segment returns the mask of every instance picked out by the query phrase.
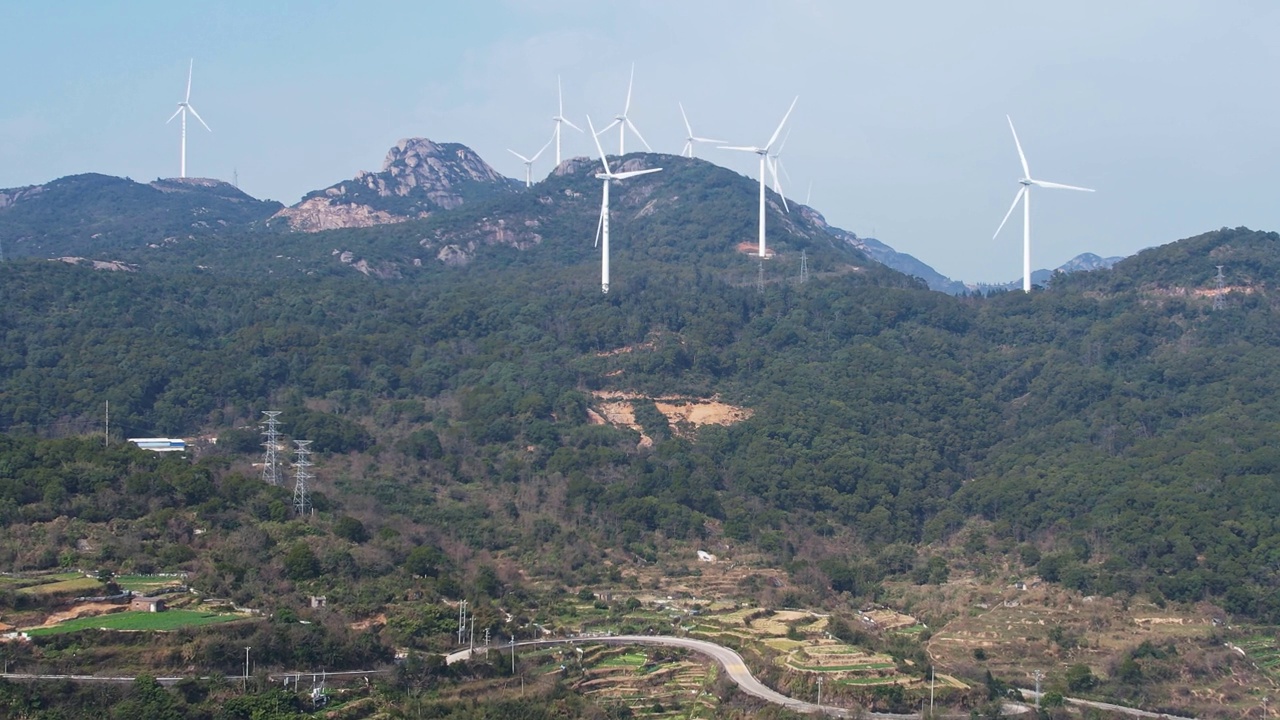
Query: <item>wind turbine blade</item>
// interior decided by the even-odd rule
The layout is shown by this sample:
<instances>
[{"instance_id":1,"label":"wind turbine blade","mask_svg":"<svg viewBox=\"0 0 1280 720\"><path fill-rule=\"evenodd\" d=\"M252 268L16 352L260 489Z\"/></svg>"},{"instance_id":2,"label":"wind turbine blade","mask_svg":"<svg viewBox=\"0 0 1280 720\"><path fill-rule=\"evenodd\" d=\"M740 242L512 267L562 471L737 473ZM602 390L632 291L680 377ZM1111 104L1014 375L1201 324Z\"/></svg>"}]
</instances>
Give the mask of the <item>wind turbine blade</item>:
<instances>
[{"instance_id":1,"label":"wind turbine blade","mask_svg":"<svg viewBox=\"0 0 1280 720\"><path fill-rule=\"evenodd\" d=\"M781 173L788 183L790 183L792 179L790 178L789 173L786 169L784 164L780 157L775 157L775 161L776 167Z\"/></svg>"},{"instance_id":2,"label":"wind turbine blade","mask_svg":"<svg viewBox=\"0 0 1280 720\"><path fill-rule=\"evenodd\" d=\"M211 128L208 126L198 114L194 107L188 104L186 107L191 113L208 131L212 132Z\"/></svg>"},{"instance_id":3,"label":"wind turbine blade","mask_svg":"<svg viewBox=\"0 0 1280 720\"><path fill-rule=\"evenodd\" d=\"M1056 189L1063 189L1088 192L1094 192L1093 189L1050 182L1048 181L1030 180L1031 183L1040 187Z\"/></svg>"},{"instance_id":4,"label":"wind turbine blade","mask_svg":"<svg viewBox=\"0 0 1280 720\"><path fill-rule=\"evenodd\" d=\"M776 140L782 129L784 127L798 100L798 96L795 97L783 119L771 137L769 141L765 146L766 148L771 147Z\"/></svg>"},{"instance_id":5,"label":"wind turbine blade","mask_svg":"<svg viewBox=\"0 0 1280 720\"><path fill-rule=\"evenodd\" d=\"M593 247L598 247L604 220L604 209L602 205L601 212L598 217L598 221L597 230ZM604 181L608 183L608 180Z\"/></svg>"},{"instance_id":6,"label":"wind turbine blade","mask_svg":"<svg viewBox=\"0 0 1280 720\"><path fill-rule=\"evenodd\" d=\"M993 237L993 239L997 237L1021 199L1026 191L1026 186L1021 186L1015 196L1014 200Z\"/></svg>"},{"instance_id":7,"label":"wind turbine blade","mask_svg":"<svg viewBox=\"0 0 1280 720\"><path fill-rule=\"evenodd\" d=\"M614 121L597 132L593 133L598 136L610 130L621 122L621 120L615 119Z\"/></svg>"},{"instance_id":8,"label":"wind turbine blade","mask_svg":"<svg viewBox=\"0 0 1280 720\"><path fill-rule=\"evenodd\" d=\"M528 163L532 162L532 160L511 149L508 148L508 151L525 162Z\"/></svg>"},{"instance_id":9,"label":"wind turbine blade","mask_svg":"<svg viewBox=\"0 0 1280 720\"><path fill-rule=\"evenodd\" d=\"M166 121L166 124L170 122L181 114L184 108L184 107L180 105L173 115Z\"/></svg>"},{"instance_id":10,"label":"wind turbine blade","mask_svg":"<svg viewBox=\"0 0 1280 720\"><path fill-rule=\"evenodd\" d=\"M547 140L543 147L539 149L537 153L535 153L529 161L530 162L536 161L539 156L549 147L554 138Z\"/></svg>"},{"instance_id":11,"label":"wind turbine blade","mask_svg":"<svg viewBox=\"0 0 1280 720\"><path fill-rule=\"evenodd\" d=\"M662 168L655 168L651 169L624 172L611 175L611 178L617 180L624 180L629 178L658 172L662 170Z\"/></svg>"},{"instance_id":12,"label":"wind turbine blade","mask_svg":"<svg viewBox=\"0 0 1280 720\"><path fill-rule=\"evenodd\" d=\"M594 128L589 115L587 117L588 126L591 131L591 135L600 155L602 164L606 175L611 175L605 154L599 142L598 135Z\"/></svg>"},{"instance_id":13,"label":"wind turbine blade","mask_svg":"<svg viewBox=\"0 0 1280 720\"><path fill-rule=\"evenodd\" d=\"M193 62L193 58L191 58L189 62L189 70L187 87L184 102L189 102L191 89L192 80Z\"/></svg>"},{"instance_id":14,"label":"wind turbine blade","mask_svg":"<svg viewBox=\"0 0 1280 720\"><path fill-rule=\"evenodd\" d=\"M560 117L559 120L566 125L575 130L579 132L584 132L581 128L575 125L569 120L563 117Z\"/></svg>"},{"instance_id":15,"label":"wind turbine blade","mask_svg":"<svg viewBox=\"0 0 1280 720\"><path fill-rule=\"evenodd\" d=\"M681 154L687 157L693 157L693 142L691 137L686 142L682 150Z\"/></svg>"},{"instance_id":16,"label":"wind turbine blade","mask_svg":"<svg viewBox=\"0 0 1280 720\"><path fill-rule=\"evenodd\" d=\"M766 157L767 161L766 163L773 180L773 188L775 192L782 199L784 206L784 211L789 213L789 207L782 189L777 172L777 164L775 158Z\"/></svg>"},{"instance_id":17,"label":"wind turbine blade","mask_svg":"<svg viewBox=\"0 0 1280 720\"><path fill-rule=\"evenodd\" d=\"M774 155L776 157L780 156L789 138L791 131L789 127Z\"/></svg>"},{"instance_id":18,"label":"wind turbine blade","mask_svg":"<svg viewBox=\"0 0 1280 720\"><path fill-rule=\"evenodd\" d=\"M723 143L728 142L724 140L701 137L692 137L688 139L694 142L711 143Z\"/></svg>"},{"instance_id":19,"label":"wind turbine blade","mask_svg":"<svg viewBox=\"0 0 1280 720\"><path fill-rule=\"evenodd\" d=\"M1015 129L1010 116L1006 115L1015 143L1020 160L1024 173L1024 177L1029 179L1031 176L1029 170L1028 163L1026 159Z\"/></svg>"},{"instance_id":20,"label":"wind turbine blade","mask_svg":"<svg viewBox=\"0 0 1280 720\"><path fill-rule=\"evenodd\" d=\"M641 141L650 152L652 152L652 149L645 140L636 127L628 117L625 121L627 125L631 130Z\"/></svg>"},{"instance_id":21,"label":"wind turbine blade","mask_svg":"<svg viewBox=\"0 0 1280 720\"><path fill-rule=\"evenodd\" d=\"M761 149L753 146L718 146L717 149L721 149L759 153Z\"/></svg>"},{"instance_id":22,"label":"wind turbine blade","mask_svg":"<svg viewBox=\"0 0 1280 720\"><path fill-rule=\"evenodd\" d=\"M682 117L686 126L687 132L690 139L692 139L692 130L686 114L681 103L678 102Z\"/></svg>"},{"instance_id":23,"label":"wind turbine blade","mask_svg":"<svg viewBox=\"0 0 1280 720\"><path fill-rule=\"evenodd\" d=\"M634 80L634 63L632 63L627 95L626 102L624 108L624 116L628 113L631 100L633 82Z\"/></svg>"}]
</instances>

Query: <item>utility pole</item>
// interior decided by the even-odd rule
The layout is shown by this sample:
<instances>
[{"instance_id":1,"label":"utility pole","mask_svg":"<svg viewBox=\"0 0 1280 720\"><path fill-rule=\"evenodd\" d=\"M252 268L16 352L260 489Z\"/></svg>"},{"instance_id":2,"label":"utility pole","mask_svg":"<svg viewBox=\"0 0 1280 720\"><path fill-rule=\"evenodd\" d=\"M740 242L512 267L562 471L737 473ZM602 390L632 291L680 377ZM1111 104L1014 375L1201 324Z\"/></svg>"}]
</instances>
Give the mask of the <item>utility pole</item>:
<instances>
[{"instance_id":1,"label":"utility pole","mask_svg":"<svg viewBox=\"0 0 1280 720\"><path fill-rule=\"evenodd\" d=\"M819 676L817 679L817 695L818 693L817 701L818 711L821 715L822 711L822 693L823 677Z\"/></svg>"},{"instance_id":2,"label":"utility pole","mask_svg":"<svg viewBox=\"0 0 1280 720\"><path fill-rule=\"evenodd\" d=\"M931 664L930 671L930 718L932 719L934 715L934 707L935 687L936 679L934 667Z\"/></svg>"},{"instance_id":3,"label":"utility pole","mask_svg":"<svg viewBox=\"0 0 1280 720\"><path fill-rule=\"evenodd\" d=\"M249 675L250 654L251 646L245 646L245 663L243 680L242 685L242 692L247 694L247 679Z\"/></svg>"},{"instance_id":4,"label":"utility pole","mask_svg":"<svg viewBox=\"0 0 1280 720\"><path fill-rule=\"evenodd\" d=\"M296 447L295 452L296 456L294 464L295 472L294 507L296 515L303 518L310 514L312 508L309 495L308 482L315 476L307 469L313 465L310 459L310 452L308 448L312 440L294 440Z\"/></svg>"},{"instance_id":5,"label":"utility pole","mask_svg":"<svg viewBox=\"0 0 1280 720\"><path fill-rule=\"evenodd\" d=\"M109 400L105 400L105 417L104 440L104 447L109 447Z\"/></svg>"},{"instance_id":6,"label":"utility pole","mask_svg":"<svg viewBox=\"0 0 1280 720\"><path fill-rule=\"evenodd\" d=\"M1041 687L1041 682L1043 675L1042 670L1036 670L1034 674L1036 685L1035 707L1037 711L1040 709L1040 703L1041 699L1040 695Z\"/></svg>"},{"instance_id":7,"label":"utility pole","mask_svg":"<svg viewBox=\"0 0 1280 720\"><path fill-rule=\"evenodd\" d=\"M277 486L281 484L280 463L278 455L279 444L279 422L277 418L282 411L262 411L266 419L260 422L260 426L265 428L261 434L265 436L266 442L261 444L265 449L265 453L262 476L263 481L270 485Z\"/></svg>"},{"instance_id":8,"label":"utility pole","mask_svg":"<svg viewBox=\"0 0 1280 720\"><path fill-rule=\"evenodd\" d=\"M515 673L515 639L514 634L511 637L511 671L514 676Z\"/></svg>"}]
</instances>

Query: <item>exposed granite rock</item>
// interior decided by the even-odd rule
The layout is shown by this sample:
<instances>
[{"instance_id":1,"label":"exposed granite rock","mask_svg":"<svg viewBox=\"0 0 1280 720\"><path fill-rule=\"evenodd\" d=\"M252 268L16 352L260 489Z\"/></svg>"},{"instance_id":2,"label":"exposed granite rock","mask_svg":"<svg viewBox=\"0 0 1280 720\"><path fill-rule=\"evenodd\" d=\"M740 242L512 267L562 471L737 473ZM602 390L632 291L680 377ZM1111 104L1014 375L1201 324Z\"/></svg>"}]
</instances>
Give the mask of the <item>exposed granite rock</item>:
<instances>
[{"instance_id":1,"label":"exposed granite rock","mask_svg":"<svg viewBox=\"0 0 1280 720\"><path fill-rule=\"evenodd\" d=\"M468 147L454 143L437 143L424 138L409 138L401 140L389 150L379 172L362 171L354 178L309 194L299 203L278 213L293 229L310 232L347 227L365 227L426 217L435 211L453 209L470 200L516 190L516 182L499 174Z\"/></svg>"}]
</instances>

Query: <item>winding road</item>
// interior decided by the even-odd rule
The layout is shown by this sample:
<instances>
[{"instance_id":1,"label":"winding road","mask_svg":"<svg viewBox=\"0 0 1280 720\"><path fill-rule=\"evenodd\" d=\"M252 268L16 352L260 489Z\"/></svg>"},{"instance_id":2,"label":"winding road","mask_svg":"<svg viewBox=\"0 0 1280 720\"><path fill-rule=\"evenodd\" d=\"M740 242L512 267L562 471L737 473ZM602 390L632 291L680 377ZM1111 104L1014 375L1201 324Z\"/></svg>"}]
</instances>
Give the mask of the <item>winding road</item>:
<instances>
[{"instance_id":1,"label":"winding road","mask_svg":"<svg viewBox=\"0 0 1280 720\"><path fill-rule=\"evenodd\" d=\"M729 677L746 694L802 714L819 714L832 717L854 717L851 710L794 699L769 688L754 677L739 654L730 648L707 641L683 637L638 635L585 635L576 637L516 642L514 648L524 647L587 644L664 646L686 649L711 658L721 666ZM134 677L122 677L12 673L0 673L0 679L23 681L38 680L66 680L78 682L120 683L133 681ZM1073 698L1064 698L1068 703L1099 708L1136 717L1175 720L1196 720L1187 717L1147 711L1106 703ZM917 720L918 713L905 714L874 712L865 712L861 717L885 720ZM389 672L386 668L325 673L326 678L374 675ZM1002 711L1007 715L1019 715L1032 711L1029 706L1019 703L1005 703ZM447 664L469 659L472 649L461 649L445 656ZM274 680L305 677L314 673L272 673L269 677ZM185 678L177 677L161 677L156 680L163 685L172 685ZM497 651L507 650L513 645L494 644L486 649ZM1034 690L1020 689L1024 696L1035 697ZM241 676L225 676L228 681L242 680Z\"/></svg>"},{"instance_id":2,"label":"winding road","mask_svg":"<svg viewBox=\"0 0 1280 720\"><path fill-rule=\"evenodd\" d=\"M683 648L711 658L719 664L742 691L749 695L800 713L809 714L821 714L834 717L853 717L851 710L794 699L769 688L754 677L739 654L734 650L708 641L671 636L617 635L613 636L586 636L564 639L527 641L515 643L516 647L574 644L649 645ZM918 720L919 713L906 714L867 712L862 717L886 720ZM471 650L465 649L446 655L446 664L470 658ZM1015 714L1028 712L1025 705L1005 704L1005 714ZM491 645L489 649L499 651L512 646Z\"/></svg>"}]
</instances>

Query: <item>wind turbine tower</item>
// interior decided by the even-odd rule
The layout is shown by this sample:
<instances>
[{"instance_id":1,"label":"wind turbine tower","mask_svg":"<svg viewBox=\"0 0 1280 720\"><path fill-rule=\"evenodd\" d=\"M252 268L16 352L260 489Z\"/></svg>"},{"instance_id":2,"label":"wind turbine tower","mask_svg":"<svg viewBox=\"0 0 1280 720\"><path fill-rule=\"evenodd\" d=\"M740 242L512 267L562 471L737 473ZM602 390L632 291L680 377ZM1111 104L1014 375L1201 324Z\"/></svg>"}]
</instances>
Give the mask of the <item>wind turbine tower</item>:
<instances>
[{"instance_id":1,"label":"wind turbine tower","mask_svg":"<svg viewBox=\"0 0 1280 720\"><path fill-rule=\"evenodd\" d=\"M735 150L755 153L759 155L759 212L758 257L762 259L767 256L766 243L766 218L765 177L766 165L774 177L774 182L778 183L775 168L773 162L767 162L770 151L786 123L798 100L798 95L793 101L776 130L764 146L721 146L721 149ZM783 196L784 208L787 200Z\"/></svg>"},{"instance_id":2,"label":"wind turbine tower","mask_svg":"<svg viewBox=\"0 0 1280 720\"><path fill-rule=\"evenodd\" d=\"M549 139L546 144L535 153L531 158L527 158L521 154L511 149L508 149L511 153L522 160L526 168L526 187L531 187L531 166L553 141Z\"/></svg>"},{"instance_id":3,"label":"wind turbine tower","mask_svg":"<svg viewBox=\"0 0 1280 720\"><path fill-rule=\"evenodd\" d=\"M582 132L582 130L565 117L563 111L563 97L560 78L561 77L557 76L558 102L558 114L553 118L554 126L554 136L556 151L555 157L557 168L561 163L561 125L567 125L578 132Z\"/></svg>"},{"instance_id":4,"label":"wind turbine tower","mask_svg":"<svg viewBox=\"0 0 1280 720\"><path fill-rule=\"evenodd\" d=\"M617 125L620 133L619 156L625 155L625 137L628 127L651 153L651 148L629 118L628 115L634 78L634 62L631 68L631 72L625 106L623 112L615 117L612 123L602 129L599 133L603 134Z\"/></svg>"},{"instance_id":5,"label":"wind turbine tower","mask_svg":"<svg viewBox=\"0 0 1280 720\"><path fill-rule=\"evenodd\" d=\"M178 109L169 119L166 124L181 115L180 178L186 178L186 118L188 112L198 120L208 131L213 132L198 114L194 107L190 104L191 84L193 65L193 57L189 64L188 82L184 100L178 104Z\"/></svg>"},{"instance_id":6,"label":"wind turbine tower","mask_svg":"<svg viewBox=\"0 0 1280 720\"><path fill-rule=\"evenodd\" d=\"M597 232L597 241L602 249L602 275L601 286L603 294L608 294L610 277L609 254L609 192L610 182L614 180L624 180L634 177L659 172L663 168L656 168L616 173L611 171L607 162L607 158L600 143L589 116L587 118L590 132L600 154L603 169L603 173L597 173L595 178L603 180L602 203Z\"/></svg>"},{"instance_id":7,"label":"wind turbine tower","mask_svg":"<svg viewBox=\"0 0 1280 720\"><path fill-rule=\"evenodd\" d=\"M1053 189L1062 189L1089 192L1095 192L1092 189L1033 179L1029 171L1029 167L1010 117L1006 115L1019 156L1024 175L1018 182L1022 185L1017 192L1013 202L993 237L997 237L1020 200L1023 202L1024 227L1023 258L1023 291L1029 293L1031 290L1030 229L1030 188L1034 186Z\"/></svg>"}]
</instances>

